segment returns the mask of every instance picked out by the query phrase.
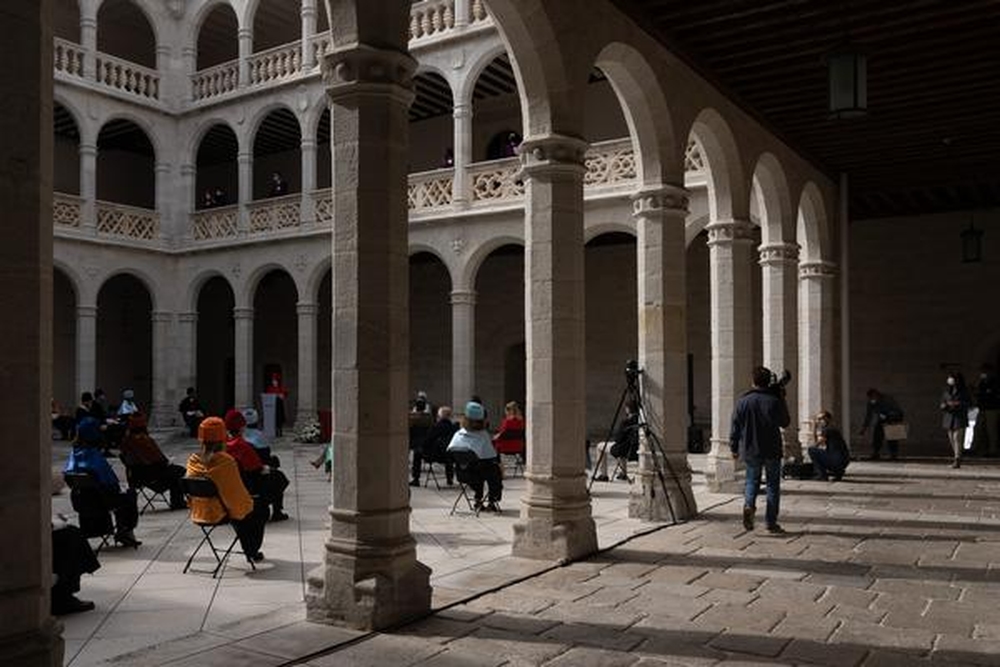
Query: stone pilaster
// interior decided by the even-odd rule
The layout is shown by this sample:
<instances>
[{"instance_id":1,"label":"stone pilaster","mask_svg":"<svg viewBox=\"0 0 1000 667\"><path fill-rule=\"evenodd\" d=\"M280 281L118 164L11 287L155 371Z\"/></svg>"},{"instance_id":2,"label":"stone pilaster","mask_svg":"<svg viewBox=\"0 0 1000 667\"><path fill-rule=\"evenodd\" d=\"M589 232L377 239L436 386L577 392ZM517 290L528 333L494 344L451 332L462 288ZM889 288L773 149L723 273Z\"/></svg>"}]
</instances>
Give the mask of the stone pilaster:
<instances>
[{"instance_id":1,"label":"stone pilaster","mask_svg":"<svg viewBox=\"0 0 1000 667\"><path fill-rule=\"evenodd\" d=\"M316 31L316 18L317 8L316 4L317 0L301 0L301 6L300 10L301 20L302 68L307 71L316 66L315 53L311 46L311 39Z\"/></svg>"},{"instance_id":2,"label":"stone pilaster","mask_svg":"<svg viewBox=\"0 0 1000 667\"><path fill-rule=\"evenodd\" d=\"M527 139L520 148L526 191L525 224L527 396L527 487L521 501L521 515L514 527L513 555L522 557L551 560L574 558L591 553L597 549L596 531L584 473L585 407L583 187L585 141L562 135L547 135Z\"/></svg>"},{"instance_id":3,"label":"stone pilaster","mask_svg":"<svg viewBox=\"0 0 1000 667\"><path fill-rule=\"evenodd\" d=\"M751 224L743 220L717 220L707 225L710 261L712 358L711 365L712 389L712 439L706 475L710 488L717 490L732 488L735 481L735 465L729 449L729 435L733 408L736 400L751 384L752 358L752 302L751 281L753 241Z\"/></svg>"},{"instance_id":4,"label":"stone pilaster","mask_svg":"<svg viewBox=\"0 0 1000 667\"><path fill-rule=\"evenodd\" d=\"M239 62L238 85L242 88L249 85L249 59L253 52L253 33L251 27L243 27L238 30L238 54Z\"/></svg>"},{"instance_id":5,"label":"stone pilaster","mask_svg":"<svg viewBox=\"0 0 1000 667\"><path fill-rule=\"evenodd\" d=\"M799 262L799 346L800 362L799 369L801 376L799 398L799 437L804 449L814 443L813 416L822 409L832 410L835 401L834 328L835 287L837 272L836 264L830 262L816 260Z\"/></svg>"},{"instance_id":6,"label":"stone pilaster","mask_svg":"<svg viewBox=\"0 0 1000 667\"><path fill-rule=\"evenodd\" d=\"M318 420L317 406L316 402L317 388L316 370L317 362L317 315L320 307L314 303L298 303L296 307L298 322L298 377L296 426Z\"/></svg>"},{"instance_id":7,"label":"stone pilaster","mask_svg":"<svg viewBox=\"0 0 1000 667\"><path fill-rule=\"evenodd\" d=\"M475 312L477 293L473 290L455 290L450 293L450 301L452 308L452 405L458 413L474 392L475 372Z\"/></svg>"},{"instance_id":8,"label":"stone pilaster","mask_svg":"<svg viewBox=\"0 0 1000 667\"><path fill-rule=\"evenodd\" d=\"M247 235L249 231L249 212L247 204L253 200L253 155L249 152L240 152L237 156L238 178L238 202L239 206L238 219L238 229L241 236Z\"/></svg>"},{"instance_id":9,"label":"stone pilaster","mask_svg":"<svg viewBox=\"0 0 1000 667\"><path fill-rule=\"evenodd\" d=\"M83 66L83 75L86 80L93 80L96 75L96 60L95 56L97 48L97 22L98 4L97 0L80 0L78 4L80 15L80 44L84 53Z\"/></svg>"},{"instance_id":10,"label":"stone pilaster","mask_svg":"<svg viewBox=\"0 0 1000 667\"><path fill-rule=\"evenodd\" d=\"M76 315L76 332L77 394L79 395L86 391L92 392L95 388L96 382L97 317L98 309L96 305L78 305Z\"/></svg>"},{"instance_id":11,"label":"stone pilaster","mask_svg":"<svg viewBox=\"0 0 1000 667\"><path fill-rule=\"evenodd\" d=\"M173 346L172 335L174 317L172 312L155 311L151 312L152 329L153 363L152 372L152 394L149 415L151 424L157 427L171 426L175 424L177 415L171 400L171 388L176 388L177 378L170 362L172 356L171 351Z\"/></svg>"},{"instance_id":12,"label":"stone pilaster","mask_svg":"<svg viewBox=\"0 0 1000 667\"><path fill-rule=\"evenodd\" d=\"M656 439L651 443L647 437L641 437L637 478L630 495L629 516L658 521L690 518L698 512L691 485L691 472L687 459L687 361L686 321L687 316L685 223L688 201L687 192L681 187L663 186L643 189L633 197L633 214L637 225L638 321L640 322L638 347L644 410L642 414Z\"/></svg>"},{"instance_id":13,"label":"stone pilaster","mask_svg":"<svg viewBox=\"0 0 1000 667\"><path fill-rule=\"evenodd\" d=\"M8 102L0 107L0 199L3 207L3 242L0 246L0 300L7 316L0 330L0 375L7 390L3 432L5 441L18 452L5 460L0 496L5 543L0 551L0 665L7 667L56 667L63 664L62 626L50 617L51 557L51 491L52 467L50 402L52 395L52 300L53 278L52 178L53 135L52 128L53 63L52 0L4 3L0 14L3 27L3 54L7 69L0 79L0 97Z\"/></svg>"},{"instance_id":14,"label":"stone pilaster","mask_svg":"<svg viewBox=\"0 0 1000 667\"><path fill-rule=\"evenodd\" d=\"M80 174L79 180L80 184L80 196L82 201L81 218L81 228L88 233L96 235L96 183L97 161L97 146L93 143L84 143L82 140L78 147Z\"/></svg>"},{"instance_id":15,"label":"stone pilaster","mask_svg":"<svg viewBox=\"0 0 1000 667\"><path fill-rule=\"evenodd\" d=\"M178 241L182 239L189 241L193 240L192 215L195 211L197 194L195 193L197 169L195 164L182 164L179 169L180 177L177 185L178 189L178 200L179 204L178 227L175 231L174 238Z\"/></svg>"},{"instance_id":16,"label":"stone pilaster","mask_svg":"<svg viewBox=\"0 0 1000 667\"><path fill-rule=\"evenodd\" d=\"M378 47L356 42L321 57L321 66L331 106L332 136L334 231L332 240L333 304L332 358L334 450L334 475L330 535L325 544L324 564L308 575L307 618L313 621L374 630L428 612L431 600L430 569L417 560L416 545L409 528L406 409L408 396L408 222L407 199L408 108L413 98L414 60L407 53L402 31L397 35L377 35ZM389 4L370 5L354 7L355 13L390 12ZM394 22L377 17L387 33ZM393 7L392 12L407 11L408 7ZM403 15L393 17L403 26Z\"/></svg>"},{"instance_id":17,"label":"stone pilaster","mask_svg":"<svg viewBox=\"0 0 1000 667\"><path fill-rule=\"evenodd\" d=\"M183 396L187 387L197 387L197 338L198 312L182 312L177 314L177 365L179 397Z\"/></svg>"},{"instance_id":18,"label":"stone pilaster","mask_svg":"<svg viewBox=\"0 0 1000 667\"><path fill-rule=\"evenodd\" d=\"M253 330L254 326L254 309L247 307L236 307L233 312L234 320L234 346L235 366L234 378L235 384L234 399L237 409L254 406Z\"/></svg>"},{"instance_id":19,"label":"stone pilaster","mask_svg":"<svg viewBox=\"0 0 1000 667\"><path fill-rule=\"evenodd\" d=\"M175 224L174 211L175 196L170 187L172 183L171 178L171 166L167 163L158 162L155 166L155 206L159 220L159 229L158 238L162 240L177 238L179 230L174 229Z\"/></svg>"},{"instance_id":20,"label":"stone pilaster","mask_svg":"<svg viewBox=\"0 0 1000 667\"><path fill-rule=\"evenodd\" d=\"M778 243L760 246L759 251L762 270L763 340L763 364L778 374L785 368L791 372L793 379L787 390L790 395L787 401L792 426L782 430L785 457L802 458L802 449L799 441L797 424L798 403L795 399L800 381L798 369L798 287L797 270L799 254L799 246L793 243Z\"/></svg>"},{"instance_id":21,"label":"stone pilaster","mask_svg":"<svg viewBox=\"0 0 1000 667\"><path fill-rule=\"evenodd\" d=\"M303 135L300 145L301 159L301 191L300 218L304 225L315 225L315 210L313 193L316 188L317 164L317 146L315 138Z\"/></svg>"},{"instance_id":22,"label":"stone pilaster","mask_svg":"<svg viewBox=\"0 0 1000 667\"><path fill-rule=\"evenodd\" d=\"M469 190L468 168L472 161L472 105L468 102L456 103L453 112L453 129L454 133L453 144L454 175L453 179L453 202L457 207L467 207L472 199Z\"/></svg>"}]
</instances>

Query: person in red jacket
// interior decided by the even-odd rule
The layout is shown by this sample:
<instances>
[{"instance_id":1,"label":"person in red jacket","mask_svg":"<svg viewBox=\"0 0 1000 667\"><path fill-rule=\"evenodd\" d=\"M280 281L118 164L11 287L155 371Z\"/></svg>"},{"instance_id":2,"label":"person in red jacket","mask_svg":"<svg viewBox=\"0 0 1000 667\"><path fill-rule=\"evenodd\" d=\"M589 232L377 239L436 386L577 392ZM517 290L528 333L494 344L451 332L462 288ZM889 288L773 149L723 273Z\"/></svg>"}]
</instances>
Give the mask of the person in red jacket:
<instances>
[{"instance_id":1,"label":"person in red jacket","mask_svg":"<svg viewBox=\"0 0 1000 667\"><path fill-rule=\"evenodd\" d=\"M290 517L283 511L283 494L289 483L287 477L279 470L271 468L263 462L255 449L242 435L246 422L242 412L231 408L226 414L224 420L229 436L226 445L226 452L236 460L245 484L251 493L260 496L270 504L272 509L270 519L273 522L286 520Z\"/></svg>"},{"instance_id":2,"label":"person in red jacket","mask_svg":"<svg viewBox=\"0 0 1000 667\"><path fill-rule=\"evenodd\" d=\"M517 455L520 461L524 462L525 448L525 422L519 406L517 402L511 401L505 405L505 416L498 430L493 438L493 443L498 454Z\"/></svg>"}]
</instances>

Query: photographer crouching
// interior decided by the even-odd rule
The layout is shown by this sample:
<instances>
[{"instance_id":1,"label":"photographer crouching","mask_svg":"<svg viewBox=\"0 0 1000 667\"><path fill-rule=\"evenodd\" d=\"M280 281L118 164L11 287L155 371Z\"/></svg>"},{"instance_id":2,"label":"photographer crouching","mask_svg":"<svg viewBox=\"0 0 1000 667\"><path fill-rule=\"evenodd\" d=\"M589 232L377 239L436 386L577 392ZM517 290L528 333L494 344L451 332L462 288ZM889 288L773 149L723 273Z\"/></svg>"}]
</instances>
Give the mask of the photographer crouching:
<instances>
[{"instance_id":1,"label":"photographer crouching","mask_svg":"<svg viewBox=\"0 0 1000 667\"><path fill-rule=\"evenodd\" d=\"M754 368L752 375L752 388L738 399L733 413L730 440L730 448L734 459L742 458L746 468L745 501L742 516L744 529L753 531L757 498L761 481L762 473L766 471L766 510L765 517L768 533L783 534L784 530L778 523L783 446L781 430L790 424L790 418L785 398L785 387L792 376L786 371L779 380L766 366Z\"/></svg>"}]
</instances>

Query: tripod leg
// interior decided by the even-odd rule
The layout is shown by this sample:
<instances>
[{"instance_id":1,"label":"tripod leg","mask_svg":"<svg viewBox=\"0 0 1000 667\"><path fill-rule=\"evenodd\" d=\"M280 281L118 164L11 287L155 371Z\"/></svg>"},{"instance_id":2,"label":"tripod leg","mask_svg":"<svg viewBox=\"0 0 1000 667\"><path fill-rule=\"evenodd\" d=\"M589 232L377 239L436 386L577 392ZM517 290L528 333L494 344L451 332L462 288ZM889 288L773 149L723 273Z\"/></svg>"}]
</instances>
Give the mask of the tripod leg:
<instances>
[{"instance_id":1,"label":"tripod leg","mask_svg":"<svg viewBox=\"0 0 1000 667\"><path fill-rule=\"evenodd\" d=\"M608 435L604 442L606 443L611 441L622 409L630 388L626 386L622 393L615 411L611 424L609 428ZM593 467L591 476L588 483L587 489L589 493L596 478L599 469L607 454L608 446L598 447L600 450L598 458Z\"/></svg>"}]
</instances>

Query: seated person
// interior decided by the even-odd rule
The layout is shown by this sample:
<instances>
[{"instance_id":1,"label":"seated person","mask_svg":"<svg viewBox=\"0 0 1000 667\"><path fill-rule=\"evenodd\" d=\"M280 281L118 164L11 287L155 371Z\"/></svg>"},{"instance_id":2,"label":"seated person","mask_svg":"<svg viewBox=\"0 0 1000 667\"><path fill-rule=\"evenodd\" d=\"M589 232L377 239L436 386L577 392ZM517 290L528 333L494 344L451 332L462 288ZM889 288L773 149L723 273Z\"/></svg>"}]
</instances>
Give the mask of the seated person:
<instances>
[{"instance_id":1,"label":"seated person","mask_svg":"<svg viewBox=\"0 0 1000 667\"><path fill-rule=\"evenodd\" d=\"M196 394L194 386L186 388L186 397L179 403L178 410L182 415L183 420L189 431L191 437L196 437L198 432L198 426L204 417L204 412Z\"/></svg>"},{"instance_id":2,"label":"seated person","mask_svg":"<svg viewBox=\"0 0 1000 667\"><path fill-rule=\"evenodd\" d=\"M257 411L253 408L247 408L242 411L245 422L245 426L242 433L243 437L256 451L262 462L274 469L279 468L280 464L279 458L271 453L271 449L264 433L259 427L259 416Z\"/></svg>"},{"instance_id":3,"label":"seated person","mask_svg":"<svg viewBox=\"0 0 1000 667\"><path fill-rule=\"evenodd\" d=\"M54 431L58 431L62 440L71 440L75 426L75 419L71 416L67 414L63 414L62 410L57 401L53 398L51 401L51 409L52 427Z\"/></svg>"},{"instance_id":4,"label":"seated person","mask_svg":"<svg viewBox=\"0 0 1000 667\"><path fill-rule=\"evenodd\" d=\"M519 460L523 461L525 453L525 422L519 406L516 402L512 401L505 405L505 415L497 432L492 439L498 454L514 454L518 456Z\"/></svg>"},{"instance_id":5,"label":"seated person","mask_svg":"<svg viewBox=\"0 0 1000 667\"><path fill-rule=\"evenodd\" d=\"M485 428L485 410L480 403L470 401L465 407L465 413L462 418L462 427L453 436L447 448L447 452L464 451L472 451L478 459L475 465L460 473L460 480L469 485L473 489L477 511L483 507L483 491L484 481L488 486L488 504L486 508L492 511L500 511L497 503L501 500L502 490L502 478L498 455Z\"/></svg>"},{"instance_id":6,"label":"seated person","mask_svg":"<svg viewBox=\"0 0 1000 667\"><path fill-rule=\"evenodd\" d=\"M101 488L108 508L114 512L115 542L129 546L136 547L142 544L135 537L133 532L138 522L137 496L134 490L122 491L116 474L100 450L102 440L98 422L90 416L80 422L77 427L77 438L63 472L88 473L95 478Z\"/></svg>"},{"instance_id":7,"label":"seated person","mask_svg":"<svg viewBox=\"0 0 1000 667\"><path fill-rule=\"evenodd\" d=\"M117 415L120 417L127 417L140 411L134 400L134 390L127 388L122 391L122 400L118 408Z\"/></svg>"},{"instance_id":8,"label":"seated person","mask_svg":"<svg viewBox=\"0 0 1000 667\"><path fill-rule=\"evenodd\" d=\"M263 540L268 507L264 501L253 499L241 479L239 468L234 458L225 452L227 433L223 420L217 417L208 417L199 424L198 436L201 446L200 451L191 455L187 462L186 474L190 477L207 477L213 481L218 491L218 498L189 498L192 521L211 524L218 523L227 518L234 526L244 554L248 561L258 562L264 559L264 555L260 550Z\"/></svg>"},{"instance_id":9,"label":"seated person","mask_svg":"<svg viewBox=\"0 0 1000 667\"><path fill-rule=\"evenodd\" d=\"M179 480L185 475L184 467L170 463L153 438L148 433L146 416L142 413L136 413L130 416L127 430L120 447L122 460L128 470L133 481L149 487L158 492L169 490L170 496L170 508L174 510L187 508Z\"/></svg>"},{"instance_id":10,"label":"seated person","mask_svg":"<svg viewBox=\"0 0 1000 667\"><path fill-rule=\"evenodd\" d=\"M284 521L290 517L283 511L283 494L289 483L287 478L280 470L274 469L264 463L255 449L246 441L242 435L246 422L242 412L231 408L226 414L224 424L228 432L228 438L226 442L226 452L236 460L245 485L252 494L261 496L272 508L270 521Z\"/></svg>"},{"instance_id":11,"label":"seated person","mask_svg":"<svg viewBox=\"0 0 1000 667\"><path fill-rule=\"evenodd\" d=\"M832 426L832 413L824 410L817 414L815 420L815 427L817 446L809 447L807 451L813 464L816 478L824 480L832 479L837 482L843 477L850 460L850 454L848 446L841 432Z\"/></svg>"},{"instance_id":12,"label":"seated person","mask_svg":"<svg viewBox=\"0 0 1000 667\"><path fill-rule=\"evenodd\" d=\"M414 450L411 471L411 486L419 486L422 465L424 460L444 463L447 486L453 485L454 473L454 464L452 460L447 454L447 448L459 426L452 421L452 409L447 406L443 406L438 409L436 423L428 430L423 442Z\"/></svg>"},{"instance_id":13,"label":"seated person","mask_svg":"<svg viewBox=\"0 0 1000 667\"><path fill-rule=\"evenodd\" d=\"M81 600L74 595L80 590L81 575L85 573L91 574L101 567L89 543L77 526L63 523L52 528L52 563L53 581L51 589L51 614L58 616L93 610L95 606L93 602Z\"/></svg>"},{"instance_id":14,"label":"seated person","mask_svg":"<svg viewBox=\"0 0 1000 667\"><path fill-rule=\"evenodd\" d=\"M618 472L616 479L627 480L627 462L638 460L638 407L633 403L628 401L625 405L625 414L615 431L613 441L598 443L598 462L594 477L594 481L608 481L608 457L613 457L617 460L616 465Z\"/></svg>"}]
</instances>

